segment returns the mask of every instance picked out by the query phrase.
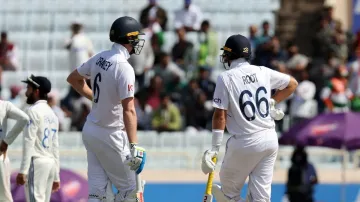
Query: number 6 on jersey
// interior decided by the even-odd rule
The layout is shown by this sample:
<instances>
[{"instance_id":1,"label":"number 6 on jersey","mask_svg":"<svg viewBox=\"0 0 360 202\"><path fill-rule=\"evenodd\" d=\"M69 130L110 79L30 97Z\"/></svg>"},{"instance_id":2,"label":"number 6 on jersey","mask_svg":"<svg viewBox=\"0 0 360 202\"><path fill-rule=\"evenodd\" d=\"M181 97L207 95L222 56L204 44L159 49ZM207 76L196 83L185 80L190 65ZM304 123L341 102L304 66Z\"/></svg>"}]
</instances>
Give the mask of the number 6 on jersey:
<instances>
[{"instance_id":1,"label":"number 6 on jersey","mask_svg":"<svg viewBox=\"0 0 360 202\"><path fill-rule=\"evenodd\" d=\"M263 91L266 95L267 93L267 91L265 87L261 86L256 91L255 95L255 99L256 107L252 101L253 95L249 90L245 90L241 92L239 99L239 104L241 112L244 117L247 121L252 121L255 119L256 115L256 110L262 118L266 118L269 114L269 104L268 100L264 97L259 98L259 94ZM249 112L249 110L246 110L246 106L249 105L251 109L251 112L252 116L248 116L246 112L250 113ZM265 112L264 114L261 110L261 103L265 102ZM244 102L244 97L246 94L249 98L249 100Z\"/></svg>"}]
</instances>

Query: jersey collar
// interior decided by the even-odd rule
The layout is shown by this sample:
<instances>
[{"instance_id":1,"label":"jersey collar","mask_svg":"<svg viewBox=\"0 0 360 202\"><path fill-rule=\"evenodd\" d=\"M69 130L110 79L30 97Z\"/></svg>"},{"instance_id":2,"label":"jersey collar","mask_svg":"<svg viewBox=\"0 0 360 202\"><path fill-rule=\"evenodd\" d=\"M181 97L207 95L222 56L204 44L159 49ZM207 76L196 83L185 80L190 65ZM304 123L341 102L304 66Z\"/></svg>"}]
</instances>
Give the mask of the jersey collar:
<instances>
[{"instance_id":1,"label":"jersey collar","mask_svg":"<svg viewBox=\"0 0 360 202\"><path fill-rule=\"evenodd\" d=\"M249 64L246 60L242 58L238 58L238 59L232 61L230 67L230 69L238 67L244 64L248 64L247 65Z\"/></svg>"},{"instance_id":2,"label":"jersey collar","mask_svg":"<svg viewBox=\"0 0 360 202\"><path fill-rule=\"evenodd\" d=\"M35 105L41 103L47 103L47 101L45 100L40 100L36 101L33 105Z\"/></svg>"},{"instance_id":3,"label":"jersey collar","mask_svg":"<svg viewBox=\"0 0 360 202\"><path fill-rule=\"evenodd\" d=\"M128 51L125 47L120 44L114 43L112 47L114 49L118 50L125 58L127 61L130 57L130 55Z\"/></svg>"}]
</instances>

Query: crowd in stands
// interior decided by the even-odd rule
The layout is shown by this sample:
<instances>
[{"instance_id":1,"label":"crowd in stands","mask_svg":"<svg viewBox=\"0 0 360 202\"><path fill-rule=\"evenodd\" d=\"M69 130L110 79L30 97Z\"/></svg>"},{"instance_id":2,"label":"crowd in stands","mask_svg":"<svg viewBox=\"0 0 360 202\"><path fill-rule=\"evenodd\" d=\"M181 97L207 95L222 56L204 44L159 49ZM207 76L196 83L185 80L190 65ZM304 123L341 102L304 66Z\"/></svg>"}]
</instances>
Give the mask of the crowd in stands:
<instances>
[{"instance_id":1,"label":"crowd in stands","mask_svg":"<svg viewBox=\"0 0 360 202\"><path fill-rule=\"evenodd\" d=\"M222 44L218 44L217 30L212 29L211 19L204 19L200 8L189 0L184 0L184 7L176 11L174 20L175 30L168 30L167 26L168 20L166 9L157 4L156 0L149 0L149 4L140 13L138 19L142 24L146 42L140 55L132 55L128 62L134 67L137 83L135 96L139 130L176 131L191 129L201 130L211 129L212 105L212 95L216 85L211 75L217 67L220 51ZM250 25L248 36L252 46L252 57L250 63L260 65L292 75L298 80L299 85L295 93L286 101L279 103L277 107L282 108L290 118L292 124L307 118L311 118L320 113L333 112L360 111L360 31L357 35L344 30L340 21L333 18L333 8L327 6L317 22L318 32L311 40L314 50L311 55L303 55L294 41L289 41L285 44L275 35L271 34L271 24L265 20L259 30L258 25ZM49 103L62 121L68 117L71 121L71 130L81 131L83 125L91 107L91 101L82 97L70 87L66 97L60 98L55 89L49 96ZM70 70L80 65L94 54L92 43L86 36L80 23L74 23L71 27L72 35L68 43L63 46L69 50ZM16 71L17 62L15 48L16 41L12 42L7 41L7 33L1 33L0 51L0 82L1 80L1 71ZM177 39L170 52L164 51L164 31L174 31L177 35ZM22 92L19 87L15 86L10 89L12 102L19 103L23 102L16 97ZM196 33L198 37L197 45L187 40L186 36L189 32Z\"/></svg>"}]
</instances>

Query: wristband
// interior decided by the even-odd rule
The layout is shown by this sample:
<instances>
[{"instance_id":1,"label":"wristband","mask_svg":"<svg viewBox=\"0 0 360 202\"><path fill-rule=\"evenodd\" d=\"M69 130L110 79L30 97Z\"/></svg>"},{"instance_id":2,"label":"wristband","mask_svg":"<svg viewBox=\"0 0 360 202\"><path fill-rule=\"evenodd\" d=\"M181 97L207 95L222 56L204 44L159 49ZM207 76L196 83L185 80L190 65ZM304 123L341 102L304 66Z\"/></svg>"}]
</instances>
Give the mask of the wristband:
<instances>
[{"instance_id":1,"label":"wristband","mask_svg":"<svg viewBox=\"0 0 360 202\"><path fill-rule=\"evenodd\" d=\"M212 131L212 150L215 151L219 151L223 138L224 130L214 129Z\"/></svg>"}]
</instances>

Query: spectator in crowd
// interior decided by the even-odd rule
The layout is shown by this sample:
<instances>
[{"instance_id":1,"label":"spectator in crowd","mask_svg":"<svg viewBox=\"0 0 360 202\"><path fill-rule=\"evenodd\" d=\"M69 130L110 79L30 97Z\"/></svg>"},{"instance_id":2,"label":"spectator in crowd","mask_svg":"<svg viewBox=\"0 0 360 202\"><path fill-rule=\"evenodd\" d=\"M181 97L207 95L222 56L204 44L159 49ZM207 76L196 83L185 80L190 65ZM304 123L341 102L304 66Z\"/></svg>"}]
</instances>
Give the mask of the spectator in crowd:
<instances>
[{"instance_id":1,"label":"spectator in crowd","mask_svg":"<svg viewBox=\"0 0 360 202\"><path fill-rule=\"evenodd\" d=\"M138 130L142 130L146 131L147 130L151 130L151 123L152 113L152 109L150 105L146 104L146 100L141 98L139 99L138 95L136 95L135 98L135 107L137 118L137 124Z\"/></svg>"},{"instance_id":2,"label":"spectator in crowd","mask_svg":"<svg viewBox=\"0 0 360 202\"><path fill-rule=\"evenodd\" d=\"M252 55L252 60L254 59L255 55L256 49L260 42L260 39L257 34L258 30L257 26L255 25L251 25L249 28L249 38L248 36L251 45Z\"/></svg>"},{"instance_id":3,"label":"spectator in crowd","mask_svg":"<svg viewBox=\"0 0 360 202\"><path fill-rule=\"evenodd\" d=\"M297 87L295 92L291 99L290 112L291 121L291 125L296 124L306 119L308 119L312 118L317 115L318 109L317 105L317 101L315 99L316 87L314 83L308 80L308 76L307 72L304 72L302 79L298 81L299 83L298 87Z\"/></svg>"},{"instance_id":4,"label":"spectator in crowd","mask_svg":"<svg viewBox=\"0 0 360 202\"><path fill-rule=\"evenodd\" d=\"M199 35L199 44L200 46L198 54L198 66L208 66L213 68L216 64L216 60L218 59L218 49L219 51L218 44L218 37L216 32L211 29L210 23L208 20L204 20L201 24Z\"/></svg>"},{"instance_id":5,"label":"spectator in crowd","mask_svg":"<svg viewBox=\"0 0 360 202\"><path fill-rule=\"evenodd\" d=\"M355 54L358 60L360 60L360 30L359 30L356 35L356 37L354 45Z\"/></svg>"},{"instance_id":6,"label":"spectator in crowd","mask_svg":"<svg viewBox=\"0 0 360 202\"><path fill-rule=\"evenodd\" d=\"M324 15L328 20L329 24L331 28L331 29L335 29L336 24L340 21L334 18L334 8L331 6L325 6L324 9Z\"/></svg>"},{"instance_id":7,"label":"spectator in crowd","mask_svg":"<svg viewBox=\"0 0 360 202\"><path fill-rule=\"evenodd\" d=\"M284 50L281 49L280 43L277 37L273 36L270 40L258 48L256 52L256 56L254 62L256 64L260 66L264 66L269 68L272 69L286 73L288 72L285 66L286 55Z\"/></svg>"},{"instance_id":8,"label":"spectator in crowd","mask_svg":"<svg viewBox=\"0 0 360 202\"><path fill-rule=\"evenodd\" d=\"M153 23L154 20L156 20L164 31L166 30L167 21L168 19L166 11L163 8L158 5L157 0L149 0L149 4L141 11L140 16L140 22L145 29L145 27L149 27L149 25Z\"/></svg>"},{"instance_id":9,"label":"spectator in crowd","mask_svg":"<svg viewBox=\"0 0 360 202\"><path fill-rule=\"evenodd\" d=\"M321 93L321 98L325 104L328 112L337 113L345 112L349 111L350 105L350 103L353 97L353 93L351 91L348 86L348 78L349 74L347 69L344 65L340 65L335 71L335 73L333 77L329 80L327 86L325 86Z\"/></svg>"},{"instance_id":10,"label":"spectator in crowd","mask_svg":"<svg viewBox=\"0 0 360 202\"><path fill-rule=\"evenodd\" d=\"M1 32L0 51L0 69L4 70L5 71L14 71L18 69L19 67L16 51L16 47L14 43L10 42L8 39L7 32Z\"/></svg>"},{"instance_id":11,"label":"spectator in crowd","mask_svg":"<svg viewBox=\"0 0 360 202\"><path fill-rule=\"evenodd\" d=\"M186 40L186 32L185 28L180 28L176 30L176 31L178 38L178 42L174 44L173 48L172 49L172 59L179 67L185 71L192 68L188 67L191 66L193 62L193 54L194 56L193 47L194 47L192 43Z\"/></svg>"},{"instance_id":12,"label":"spectator in crowd","mask_svg":"<svg viewBox=\"0 0 360 202\"><path fill-rule=\"evenodd\" d=\"M178 76L175 76L173 80L164 88L167 90L165 90L170 96L172 100L175 104L180 105L182 104L182 93L183 89L186 85L186 82L181 80L182 79Z\"/></svg>"},{"instance_id":13,"label":"spectator in crowd","mask_svg":"<svg viewBox=\"0 0 360 202\"><path fill-rule=\"evenodd\" d=\"M307 67L310 61L310 59L304 55L299 53L298 46L293 42L289 42L287 46L288 60L287 58L286 64L286 68L287 66L289 72L295 79L300 80L304 72L307 71Z\"/></svg>"},{"instance_id":14,"label":"spectator in crowd","mask_svg":"<svg viewBox=\"0 0 360 202\"><path fill-rule=\"evenodd\" d=\"M151 78L149 87L141 89L140 90L137 94L138 99L140 100L144 100L146 105L150 106L152 110L153 109L157 109L159 107L160 103L160 91L161 93L164 89L163 80L159 75L155 75L155 76Z\"/></svg>"},{"instance_id":15,"label":"spectator in crowd","mask_svg":"<svg viewBox=\"0 0 360 202\"><path fill-rule=\"evenodd\" d=\"M59 131L63 131L64 130L65 120L66 122L65 114L61 108L59 107L57 102L58 102L59 96L57 91L53 90L48 94L47 104L51 107L55 114L58 118L59 122Z\"/></svg>"},{"instance_id":16,"label":"spectator in crowd","mask_svg":"<svg viewBox=\"0 0 360 202\"><path fill-rule=\"evenodd\" d=\"M17 107L20 108L22 107L24 101L19 94L21 91L22 90L20 86L15 85L11 85L13 86L10 86L10 96L9 101Z\"/></svg>"},{"instance_id":17,"label":"spectator in crowd","mask_svg":"<svg viewBox=\"0 0 360 202\"><path fill-rule=\"evenodd\" d=\"M160 55L160 63L153 68L155 74L160 76L164 82L164 86L166 86L170 84L174 79L175 77L179 77L182 80L186 79L185 78L185 72L181 69L173 62L172 63L170 55L164 52L163 51Z\"/></svg>"},{"instance_id":18,"label":"spectator in crowd","mask_svg":"<svg viewBox=\"0 0 360 202\"><path fill-rule=\"evenodd\" d=\"M212 100L214 91L215 89L216 84L210 78L210 73L211 69L205 66L199 68L199 73L198 84L201 90L204 91L205 94L208 100Z\"/></svg>"},{"instance_id":19,"label":"spectator in crowd","mask_svg":"<svg viewBox=\"0 0 360 202\"><path fill-rule=\"evenodd\" d=\"M348 48L346 40L346 38L345 34L337 32L336 31L332 37L332 41L333 40L330 47L330 51L334 52L336 57L340 59L343 64L347 59L348 57Z\"/></svg>"},{"instance_id":20,"label":"spectator in crowd","mask_svg":"<svg viewBox=\"0 0 360 202\"><path fill-rule=\"evenodd\" d=\"M286 184L286 193L290 202L314 202L313 195L314 191L314 187L318 182L317 174L315 169L313 165L308 161L307 154L303 146L297 146L294 150L291 160L292 164L288 171L288 180Z\"/></svg>"},{"instance_id":21,"label":"spectator in crowd","mask_svg":"<svg viewBox=\"0 0 360 202\"><path fill-rule=\"evenodd\" d=\"M133 54L128 60L129 63L133 66L135 73L136 81L138 85L138 89L140 89L144 87L145 81L145 76L148 71L149 70L153 67L154 63L155 57L152 47L150 43L144 43L144 45L141 54L137 55ZM145 41L148 41L149 37L149 33L145 32Z\"/></svg>"},{"instance_id":22,"label":"spectator in crowd","mask_svg":"<svg viewBox=\"0 0 360 202\"><path fill-rule=\"evenodd\" d=\"M70 72L71 72L85 62L94 54L93 45L91 41L83 32L83 25L79 22L76 21L70 25L71 33L72 33L70 38L67 42L65 46L65 47L69 52L69 56ZM61 101L61 106L66 108L68 110L72 111L72 107L70 103L71 99L78 93L71 87L69 87L69 91L66 97L62 100Z\"/></svg>"},{"instance_id":23,"label":"spectator in crowd","mask_svg":"<svg viewBox=\"0 0 360 202\"><path fill-rule=\"evenodd\" d=\"M82 129L85 123L87 115L88 115L91 109L92 101L91 101L84 97L79 94L77 94L72 100L71 105L72 103L73 109L71 112L71 124L72 130L78 131L82 131Z\"/></svg>"},{"instance_id":24,"label":"spectator in crowd","mask_svg":"<svg viewBox=\"0 0 360 202\"><path fill-rule=\"evenodd\" d=\"M202 12L199 7L193 4L191 0L184 0L184 8L181 9L175 12L175 28L178 29L182 27L184 27L186 31L198 31L200 28L203 16L202 17Z\"/></svg>"},{"instance_id":25,"label":"spectator in crowd","mask_svg":"<svg viewBox=\"0 0 360 202\"><path fill-rule=\"evenodd\" d=\"M320 19L319 28L314 39L313 47L314 51L313 52L313 56L315 61L320 60L319 63L323 62L326 58L330 50L330 46L332 42L332 37L334 32L332 28L330 27L329 20L326 16L321 16Z\"/></svg>"},{"instance_id":26,"label":"spectator in crowd","mask_svg":"<svg viewBox=\"0 0 360 202\"><path fill-rule=\"evenodd\" d=\"M270 32L270 23L268 21L264 21L262 24L262 32L263 30L261 37L260 35L259 40L260 42L258 43L262 44L267 42L271 39Z\"/></svg>"},{"instance_id":27,"label":"spectator in crowd","mask_svg":"<svg viewBox=\"0 0 360 202\"><path fill-rule=\"evenodd\" d=\"M155 63L158 63L158 57L162 49L162 47L165 42L164 32L166 28L167 16L166 12L163 8L159 7L156 0L150 0L148 5L141 13L140 17L140 21L144 29L143 31L146 35L147 40L149 41L153 50L155 57Z\"/></svg>"},{"instance_id":28,"label":"spectator in crowd","mask_svg":"<svg viewBox=\"0 0 360 202\"><path fill-rule=\"evenodd\" d=\"M186 118L187 122L186 126L192 126L196 128L198 130L202 130L211 128L212 127L208 127L211 122L212 112L213 114L213 109L211 105L211 101L210 100L210 105L206 103L209 103L208 99L205 93L201 91L196 95L196 100L195 104L194 104L187 109L187 114Z\"/></svg>"},{"instance_id":29,"label":"spectator in crowd","mask_svg":"<svg viewBox=\"0 0 360 202\"><path fill-rule=\"evenodd\" d=\"M180 112L178 108L170 101L170 97L169 95L165 93L161 93L160 100L161 98L161 103L159 107L154 113L152 121L152 128L157 131L159 132L163 132L167 131L168 132L181 130L182 125L182 121Z\"/></svg>"}]
</instances>

